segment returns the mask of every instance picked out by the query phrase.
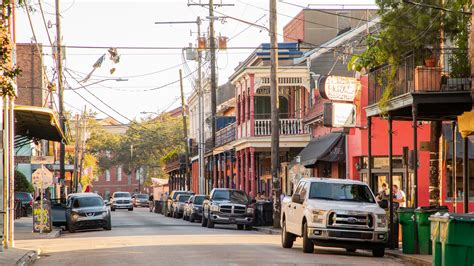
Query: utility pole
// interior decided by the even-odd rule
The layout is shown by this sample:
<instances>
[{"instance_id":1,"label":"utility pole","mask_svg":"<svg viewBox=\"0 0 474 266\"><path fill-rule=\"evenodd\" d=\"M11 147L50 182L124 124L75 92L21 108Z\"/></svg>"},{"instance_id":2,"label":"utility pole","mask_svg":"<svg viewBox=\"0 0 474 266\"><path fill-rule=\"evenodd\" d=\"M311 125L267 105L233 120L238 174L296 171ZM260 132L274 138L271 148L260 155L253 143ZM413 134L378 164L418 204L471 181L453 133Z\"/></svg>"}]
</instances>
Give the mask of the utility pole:
<instances>
[{"instance_id":1,"label":"utility pole","mask_svg":"<svg viewBox=\"0 0 474 266\"><path fill-rule=\"evenodd\" d=\"M182 71L180 68L179 73L180 83L181 101L182 109L183 129L183 137L185 144L185 156L186 154L185 161L185 174L186 186L186 190L190 190L190 186L189 165L189 153L187 137L187 129L186 112L185 97L184 99L183 82Z\"/></svg>"},{"instance_id":2,"label":"utility pole","mask_svg":"<svg viewBox=\"0 0 474 266\"><path fill-rule=\"evenodd\" d=\"M270 73L270 85L271 107L271 121L272 125L271 132L271 171L273 187L273 191L272 191L274 203L273 208L273 214L274 228L280 228L280 193L281 195L280 186L279 163L279 106L278 83L277 75L278 65L278 57L277 28L276 0L270 0L270 56L271 60Z\"/></svg>"},{"instance_id":3,"label":"utility pole","mask_svg":"<svg viewBox=\"0 0 474 266\"><path fill-rule=\"evenodd\" d=\"M79 169L79 173L78 178L76 182L76 192L77 192L79 184L83 174L83 169L85 150L85 146L87 127L87 123L86 106L84 106L84 109L83 114L81 119L80 132L81 133L80 138L80 154Z\"/></svg>"},{"instance_id":4,"label":"utility pole","mask_svg":"<svg viewBox=\"0 0 474 266\"><path fill-rule=\"evenodd\" d=\"M202 194L204 193L205 179L205 163L204 165L205 144L204 127L205 129L204 120L204 114L203 97L204 93L202 87L202 53L200 49L197 49L198 56L197 60L198 66L197 91L198 89L198 115L199 125L198 148L199 176L199 193ZM201 35L201 30L200 28L202 21L198 16L196 21L181 21L155 22L155 24L197 24L197 31L198 39ZM187 5L193 5L192 3Z\"/></svg>"},{"instance_id":5,"label":"utility pole","mask_svg":"<svg viewBox=\"0 0 474 266\"><path fill-rule=\"evenodd\" d=\"M64 121L65 119L63 111L64 111L63 86L63 76L62 55L61 34L60 13L59 0L55 0L56 12L56 23L57 39L56 43L57 47L57 52L56 57L57 63L58 85L59 109L60 126L63 132L65 132L65 125ZM63 180L65 179L65 145L64 141L61 141L60 146L60 179ZM65 196L64 193L61 193L61 197Z\"/></svg>"},{"instance_id":6,"label":"utility pole","mask_svg":"<svg viewBox=\"0 0 474 266\"><path fill-rule=\"evenodd\" d=\"M211 131L212 147L215 147L215 141L216 127L215 123L216 113L216 93L217 89L216 70L215 42L214 21L214 0L209 0L209 15L210 19L209 26L209 34L210 38L209 42L210 46L211 62L210 60L211 74Z\"/></svg>"},{"instance_id":7,"label":"utility pole","mask_svg":"<svg viewBox=\"0 0 474 266\"><path fill-rule=\"evenodd\" d=\"M79 146L81 133L80 132L80 123L79 119L80 119L78 114L76 114L76 123L75 127L76 135L75 145L74 154L74 174L73 176L75 191L77 194L77 190L78 186L77 185L79 173L78 174L79 162Z\"/></svg>"}]
</instances>

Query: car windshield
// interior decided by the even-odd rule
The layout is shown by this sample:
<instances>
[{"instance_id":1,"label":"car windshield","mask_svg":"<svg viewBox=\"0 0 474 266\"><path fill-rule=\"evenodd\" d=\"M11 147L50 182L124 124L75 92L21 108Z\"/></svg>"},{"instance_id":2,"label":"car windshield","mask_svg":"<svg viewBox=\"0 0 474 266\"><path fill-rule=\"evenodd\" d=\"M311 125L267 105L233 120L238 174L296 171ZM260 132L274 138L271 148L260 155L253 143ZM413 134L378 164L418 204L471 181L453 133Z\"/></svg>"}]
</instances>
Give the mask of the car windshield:
<instances>
[{"instance_id":1,"label":"car windshield","mask_svg":"<svg viewBox=\"0 0 474 266\"><path fill-rule=\"evenodd\" d=\"M139 194L135 196L138 198L143 199L148 199L148 195L144 194Z\"/></svg>"},{"instance_id":2,"label":"car windshield","mask_svg":"<svg viewBox=\"0 0 474 266\"><path fill-rule=\"evenodd\" d=\"M180 195L178 199L179 202L185 202L192 196L190 195Z\"/></svg>"},{"instance_id":3,"label":"car windshield","mask_svg":"<svg viewBox=\"0 0 474 266\"><path fill-rule=\"evenodd\" d=\"M194 202L194 204L201 205L202 205L203 202L205 198L204 196L199 196L201 197L195 197Z\"/></svg>"},{"instance_id":4,"label":"car windshield","mask_svg":"<svg viewBox=\"0 0 474 266\"><path fill-rule=\"evenodd\" d=\"M97 197L82 197L74 200L73 204L73 208L93 207L97 207L105 205L104 204L101 198Z\"/></svg>"},{"instance_id":5,"label":"car windshield","mask_svg":"<svg viewBox=\"0 0 474 266\"><path fill-rule=\"evenodd\" d=\"M177 192L173 194L173 200L176 200L177 199L179 195L187 194L192 195L190 192Z\"/></svg>"},{"instance_id":6,"label":"car windshield","mask_svg":"<svg viewBox=\"0 0 474 266\"><path fill-rule=\"evenodd\" d=\"M127 192L124 192L120 193L115 193L114 196L116 198L126 197L130 198L132 196Z\"/></svg>"},{"instance_id":7,"label":"car windshield","mask_svg":"<svg viewBox=\"0 0 474 266\"><path fill-rule=\"evenodd\" d=\"M217 190L214 192L213 199L216 200L228 200L235 203L242 204L248 204L249 200L245 192L238 190Z\"/></svg>"},{"instance_id":8,"label":"car windshield","mask_svg":"<svg viewBox=\"0 0 474 266\"><path fill-rule=\"evenodd\" d=\"M310 187L309 198L312 199L322 199L326 200L347 201L364 202L371 203L375 203L375 200L370 190L367 185L357 184L343 184L335 183L317 182L313 182Z\"/></svg>"}]
</instances>

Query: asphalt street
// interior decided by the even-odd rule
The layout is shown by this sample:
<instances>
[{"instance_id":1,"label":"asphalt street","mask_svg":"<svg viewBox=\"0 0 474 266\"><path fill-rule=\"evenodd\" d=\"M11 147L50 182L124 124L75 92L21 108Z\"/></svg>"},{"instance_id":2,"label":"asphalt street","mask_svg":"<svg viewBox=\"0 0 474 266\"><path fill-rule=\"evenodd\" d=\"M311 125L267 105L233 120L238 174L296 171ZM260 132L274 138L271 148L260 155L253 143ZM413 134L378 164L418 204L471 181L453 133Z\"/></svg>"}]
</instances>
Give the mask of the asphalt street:
<instances>
[{"instance_id":1,"label":"asphalt street","mask_svg":"<svg viewBox=\"0 0 474 266\"><path fill-rule=\"evenodd\" d=\"M73 234L66 232L59 238L49 239L27 238L24 233L21 239L16 240L16 248L40 249L41 253L35 265L183 265L358 265L402 265L403 261L387 256L380 258L373 258L369 252L361 251L354 253L349 253L342 249L316 248L314 254L304 254L301 249L301 240L298 239L292 249L282 249L279 235L270 235L254 231L239 231L233 226L216 225L214 229L203 228L200 224L166 217L150 212L145 208L135 208L134 211L120 210L112 213L113 230L109 231L99 230L78 232Z\"/></svg>"}]
</instances>

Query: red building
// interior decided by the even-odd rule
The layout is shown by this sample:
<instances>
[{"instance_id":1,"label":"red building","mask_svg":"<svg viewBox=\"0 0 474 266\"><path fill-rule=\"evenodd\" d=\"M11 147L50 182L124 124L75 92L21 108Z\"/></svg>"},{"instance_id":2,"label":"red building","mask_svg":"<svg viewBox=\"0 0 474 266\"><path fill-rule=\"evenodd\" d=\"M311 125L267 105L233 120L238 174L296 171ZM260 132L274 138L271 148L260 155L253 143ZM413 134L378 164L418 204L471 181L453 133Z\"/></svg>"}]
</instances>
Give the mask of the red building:
<instances>
[{"instance_id":1,"label":"red building","mask_svg":"<svg viewBox=\"0 0 474 266\"><path fill-rule=\"evenodd\" d=\"M104 197L104 199L107 199L115 192L121 191L133 193L134 192L138 192L139 186L138 180L139 174L137 173L126 173L122 167L118 166L114 166L107 170L106 170L93 181L92 187L92 191L98 193ZM139 189L143 192L143 186Z\"/></svg>"}]
</instances>

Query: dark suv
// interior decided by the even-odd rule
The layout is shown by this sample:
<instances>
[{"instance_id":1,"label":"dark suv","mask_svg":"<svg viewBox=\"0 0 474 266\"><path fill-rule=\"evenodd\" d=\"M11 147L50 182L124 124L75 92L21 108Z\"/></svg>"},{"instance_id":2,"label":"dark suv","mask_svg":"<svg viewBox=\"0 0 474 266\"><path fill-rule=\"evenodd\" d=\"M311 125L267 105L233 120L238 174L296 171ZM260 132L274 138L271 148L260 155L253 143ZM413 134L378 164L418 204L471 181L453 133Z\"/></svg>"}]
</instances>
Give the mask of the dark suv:
<instances>
[{"instance_id":1,"label":"dark suv","mask_svg":"<svg viewBox=\"0 0 474 266\"><path fill-rule=\"evenodd\" d=\"M255 200L251 200L243 190L216 188L211 191L210 197L203 202L203 208L202 227L206 226L209 228L213 228L215 224L236 224L239 230L244 229L244 225L248 231L251 229L254 221Z\"/></svg>"},{"instance_id":2,"label":"dark suv","mask_svg":"<svg viewBox=\"0 0 474 266\"><path fill-rule=\"evenodd\" d=\"M104 203L102 198L98 195L94 193L76 193L68 198L66 209L66 226L70 233L74 233L78 229L84 229L103 228L106 230L111 230L111 216L109 210Z\"/></svg>"}]
</instances>

